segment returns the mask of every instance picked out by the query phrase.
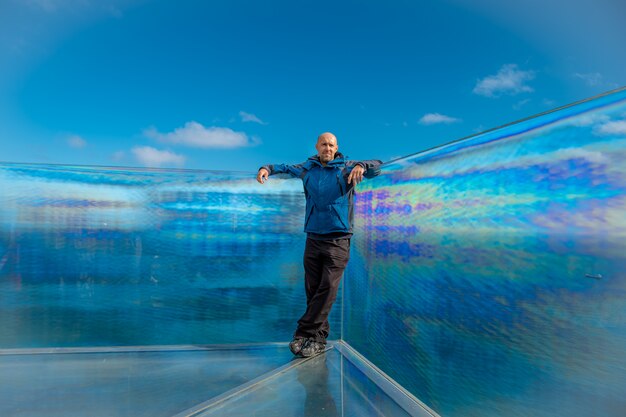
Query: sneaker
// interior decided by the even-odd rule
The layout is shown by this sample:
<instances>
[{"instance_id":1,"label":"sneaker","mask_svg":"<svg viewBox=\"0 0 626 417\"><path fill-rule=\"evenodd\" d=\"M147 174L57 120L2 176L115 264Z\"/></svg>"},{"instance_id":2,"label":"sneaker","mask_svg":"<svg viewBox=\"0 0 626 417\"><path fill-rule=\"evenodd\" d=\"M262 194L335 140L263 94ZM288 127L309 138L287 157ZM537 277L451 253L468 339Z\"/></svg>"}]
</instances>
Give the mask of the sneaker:
<instances>
[{"instance_id":1,"label":"sneaker","mask_svg":"<svg viewBox=\"0 0 626 417\"><path fill-rule=\"evenodd\" d=\"M312 339L308 339L306 344L302 348L300 352L303 357L311 357L319 354L324 352L326 347L326 343L316 341Z\"/></svg>"},{"instance_id":2,"label":"sneaker","mask_svg":"<svg viewBox=\"0 0 626 417\"><path fill-rule=\"evenodd\" d=\"M307 340L305 337L300 336L296 336L289 344L289 347L292 353L297 356L300 355L301 351Z\"/></svg>"}]
</instances>

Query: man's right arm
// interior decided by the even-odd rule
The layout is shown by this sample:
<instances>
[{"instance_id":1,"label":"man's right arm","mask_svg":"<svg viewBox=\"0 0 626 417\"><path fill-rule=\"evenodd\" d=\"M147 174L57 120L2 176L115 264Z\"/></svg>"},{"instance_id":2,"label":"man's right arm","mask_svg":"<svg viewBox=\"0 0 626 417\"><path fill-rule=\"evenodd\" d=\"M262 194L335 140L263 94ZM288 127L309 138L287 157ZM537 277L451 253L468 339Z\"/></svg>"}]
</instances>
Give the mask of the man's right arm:
<instances>
[{"instance_id":1,"label":"man's right arm","mask_svg":"<svg viewBox=\"0 0 626 417\"><path fill-rule=\"evenodd\" d=\"M289 174L293 177L301 177L303 172L303 164L290 165L284 164L269 164L261 167L258 172L257 177L257 181L262 184L265 182L270 175L285 173Z\"/></svg>"}]
</instances>

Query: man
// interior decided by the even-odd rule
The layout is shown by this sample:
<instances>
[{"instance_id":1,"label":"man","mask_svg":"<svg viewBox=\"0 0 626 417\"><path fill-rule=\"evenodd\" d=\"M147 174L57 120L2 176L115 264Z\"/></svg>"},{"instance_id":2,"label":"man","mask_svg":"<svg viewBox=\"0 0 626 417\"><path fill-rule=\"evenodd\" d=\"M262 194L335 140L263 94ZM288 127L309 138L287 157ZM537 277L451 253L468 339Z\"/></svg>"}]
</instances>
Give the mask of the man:
<instances>
[{"instance_id":1,"label":"man","mask_svg":"<svg viewBox=\"0 0 626 417\"><path fill-rule=\"evenodd\" d=\"M316 143L317 154L301 164L293 165L280 164L263 166L258 170L257 181L262 184L273 174L286 173L302 179L306 201L306 210L304 227L307 237L304 255L305 283L307 302L306 311L300 319L292 341L289 346L294 355L308 357L315 355L324 351L330 327L327 319L336 298L340 281L349 259L350 241L352 235L354 187L364 178L372 178L379 174L381 161L373 160L356 162L347 160L338 150L337 138L331 133L327 132L320 135Z\"/></svg>"}]
</instances>

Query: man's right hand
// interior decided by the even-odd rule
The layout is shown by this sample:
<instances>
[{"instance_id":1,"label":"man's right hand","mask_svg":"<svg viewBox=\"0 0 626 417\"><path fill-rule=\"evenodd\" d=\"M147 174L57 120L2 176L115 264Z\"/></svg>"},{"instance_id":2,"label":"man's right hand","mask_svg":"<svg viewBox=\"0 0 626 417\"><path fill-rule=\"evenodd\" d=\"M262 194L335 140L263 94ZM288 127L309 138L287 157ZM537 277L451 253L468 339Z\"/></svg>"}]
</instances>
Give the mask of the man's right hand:
<instances>
[{"instance_id":1,"label":"man's right hand","mask_svg":"<svg viewBox=\"0 0 626 417\"><path fill-rule=\"evenodd\" d=\"M258 182L262 184L268 179L269 175L268 169L262 168L258 171L257 177L256 178Z\"/></svg>"}]
</instances>

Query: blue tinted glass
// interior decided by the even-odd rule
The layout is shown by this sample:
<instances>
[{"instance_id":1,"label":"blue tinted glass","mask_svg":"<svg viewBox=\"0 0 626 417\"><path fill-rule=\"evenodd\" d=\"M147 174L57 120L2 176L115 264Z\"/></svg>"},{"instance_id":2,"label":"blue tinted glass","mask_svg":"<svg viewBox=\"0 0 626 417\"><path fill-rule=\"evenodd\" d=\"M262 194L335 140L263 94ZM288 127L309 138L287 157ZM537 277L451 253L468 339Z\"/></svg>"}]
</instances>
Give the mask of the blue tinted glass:
<instances>
[{"instance_id":1,"label":"blue tinted glass","mask_svg":"<svg viewBox=\"0 0 626 417\"><path fill-rule=\"evenodd\" d=\"M621 91L388 164L381 176L364 183L358 196L353 258L346 277L344 340L437 412L445 416L557 416L621 415L626 406L626 210L626 90Z\"/></svg>"},{"instance_id":2,"label":"blue tinted glass","mask_svg":"<svg viewBox=\"0 0 626 417\"><path fill-rule=\"evenodd\" d=\"M0 164L0 329L0 348L10 348L272 342L289 340L305 307L302 259L305 237L303 232L304 202L302 186L299 182L275 178L261 187L250 174L199 171L137 170L14 164ZM341 300L338 300L331 316L331 338L339 338Z\"/></svg>"},{"instance_id":3,"label":"blue tinted glass","mask_svg":"<svg viewBox=\"0 0 626 417\"><path fill-rule=\"evenodd\" d=\"M292 357L286 346L260 346L252 348L170 350L100 351L93 352L83 351L73 353L0 355L0 416L143 416L150 417L175 415L223 392L247 383L288 363Z\"/></svg>"},{"instance_id":4,"label":"blue tinted glass","mask_svg":"<svg viewBox=\"0 0 626 417\"><path fill-rule=\"evenodd\" d=\"M275 177L262 187L255 183L253 174L203 171L122 169L2 163L0 173L0 415L80 415L88 407L91 415L251 415L413 415L419 401L444 416L622 416L626 405L626 157L626 90L621 90L383 165L381 176L362 182L357 193L351 258L340 294L331 315L331 339L343 339L324 355L310 360L293 359L286 346L306 303L303 285L304 201L301 181Z\"/></svg>"}]
</instances>

